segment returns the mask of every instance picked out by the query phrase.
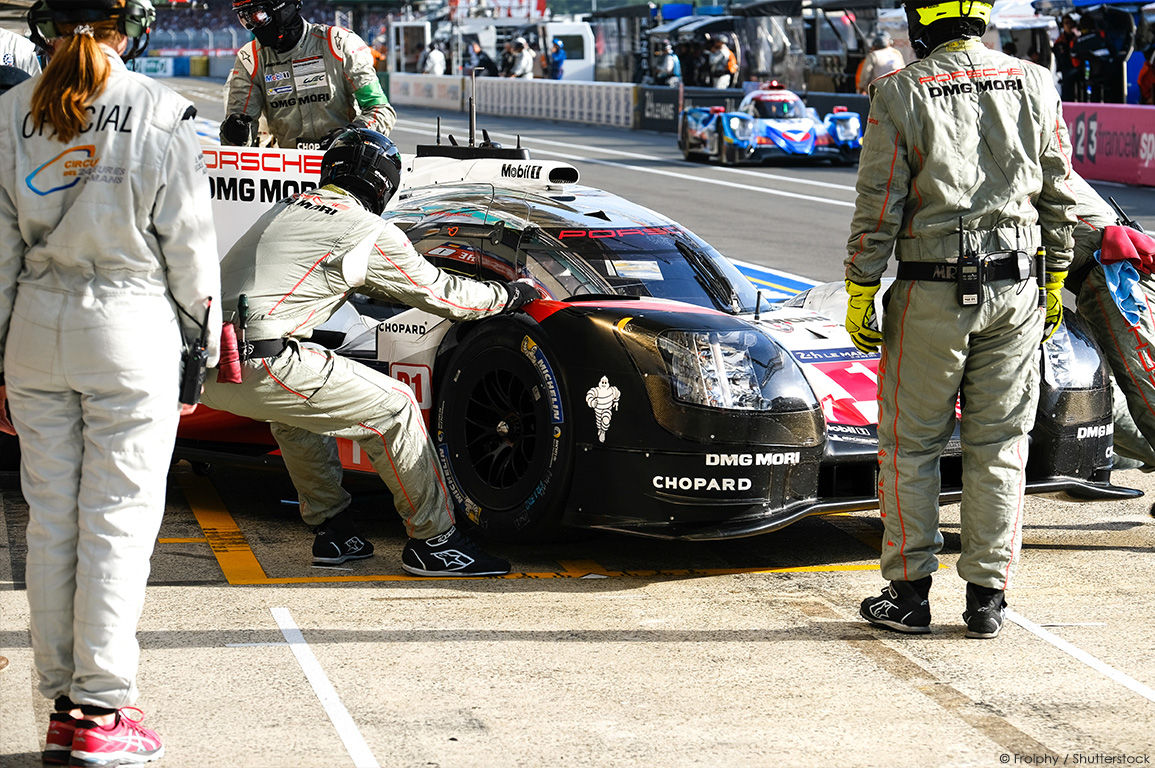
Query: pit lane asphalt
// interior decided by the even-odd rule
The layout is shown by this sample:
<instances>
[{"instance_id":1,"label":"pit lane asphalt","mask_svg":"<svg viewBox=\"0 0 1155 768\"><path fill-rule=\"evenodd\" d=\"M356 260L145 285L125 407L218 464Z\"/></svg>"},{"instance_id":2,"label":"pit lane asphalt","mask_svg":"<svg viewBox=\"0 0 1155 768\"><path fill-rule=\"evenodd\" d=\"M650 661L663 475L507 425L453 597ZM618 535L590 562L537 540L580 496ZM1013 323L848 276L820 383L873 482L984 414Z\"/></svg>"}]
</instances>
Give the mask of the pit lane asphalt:
<instances>
[{"instance_id":1,"label":"pit lane asphalt","mask_svg":"<svg viewBox=\"0 0 1155 768\"><path fill-rule=\"evenodd\" d=\"M951 569L958 553L957 507L943 509L946 553L932 596L935 633L910 638L870 627L857 618L857 603L879 589L877 514L863 513L805 520L776 533L737 541L689 544L606 535L546 546L488 546L515 564L510 579L414 580L399 568L403 532L375 481L354 482L359 513L378 555L337 570L309 567L310 534L299 520L284 473L217 467L205 478L181 463L174 468L140 633L142 707L167 744L161 766L736 766L1036 765L1127 758L1140 765L1155 752L1155 621L1155 521L1147 514L1155 494L1155 478L1135 471L1117 473L1115 482L1145 489L1146 499L1092 504L1031 497L1027 506L1023 563L1009 600L1016 618L995 641L964 640L959 617L964 607L964 586ZM24 512L16 477L0 475L0 653L12 661L0 675L0 766L38 766L49 706L34 690L23 583ZM793 210L773 209L774 225L801 241L844 240L849 210L832 206L837 224L822 225L814 202ZM641 152L632 133L546 124L534 130L561 141L607 144L606 134L620 137L616 150ZM613 170L613 183L664 198L662 177L589 162L585 182L610 187L593 174ZM718 227L751 250L762 247L762 236L698 205L691 227L707 238L705 225ZM648 136L650 154L667 153L669 166L709 175L714 169L681 163L669 137ZM812 259L776 264L820 279ZM815 179L809 169L768 168L755 172ZM852 168L815 171L852 178ZM735 188L726 199L753 196Z\"/></svg>"}]
</instances>

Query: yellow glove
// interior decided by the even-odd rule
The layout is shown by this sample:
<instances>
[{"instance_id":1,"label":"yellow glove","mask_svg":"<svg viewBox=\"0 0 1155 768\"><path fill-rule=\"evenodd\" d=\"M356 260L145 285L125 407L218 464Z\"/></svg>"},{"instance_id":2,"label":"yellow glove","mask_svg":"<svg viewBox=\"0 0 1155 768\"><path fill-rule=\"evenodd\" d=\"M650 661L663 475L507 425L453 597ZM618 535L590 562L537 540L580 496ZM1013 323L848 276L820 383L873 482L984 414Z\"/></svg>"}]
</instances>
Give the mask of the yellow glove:
<instances>
[{"instance_id":1,"label":"yellow glove","mask_svg":"<svg viewBox=\"0 0 1155 768\"><path fill-rule=\"evenodd\" d=\"M849 298L845 326L855 345L861 351L867 353L878 352L883 337L878 327L874 304L874 298L880 286L879 282L869 285L861 285L847 279L846 287Z\"/></svg>"},{"instance_id":2,"label":"yellow glove","mask_svg":"<svg viewBox=\"0 0 1155 768\"><path fill-rule=\"evenodd\" d=\"M1046 299L1046 308L1043 343L1048 342L1055 333L1062 321L1063 312L1062 293L1064 282L1067 276L1067 271L1060 272L1047 272L1045 281Z\"/></svg>"}]
</instances>

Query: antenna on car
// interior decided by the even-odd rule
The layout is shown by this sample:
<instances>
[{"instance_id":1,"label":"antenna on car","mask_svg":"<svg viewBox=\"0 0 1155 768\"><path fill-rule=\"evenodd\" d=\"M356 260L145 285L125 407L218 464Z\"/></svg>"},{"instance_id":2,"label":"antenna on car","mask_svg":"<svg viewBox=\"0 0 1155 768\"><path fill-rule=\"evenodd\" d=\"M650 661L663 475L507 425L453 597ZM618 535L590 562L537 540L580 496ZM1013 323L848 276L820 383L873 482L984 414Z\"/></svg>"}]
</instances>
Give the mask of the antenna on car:
<instances>
[{"instance_id":1,"label":"antenna on car","mask_svg":"<svg viewBox=\"0 0 1155 768\"><path fill-rule=\"evenodd\" d=\"M436 119L436 145L439 146L441 145L441 119L439 115Z\"/></svg>"},{"instance_id":2,"label":"antenna on car","mask_svg":"<svg viewBox=\"0 0 1155 768\"><path fill-rule=\"evenodd\" d=\"M471 86L468 107L469 131L469 147L475 147L476 119L476 107L475 100L476 78L477 67L471 71Z\"/></svg>"}]
</instances>

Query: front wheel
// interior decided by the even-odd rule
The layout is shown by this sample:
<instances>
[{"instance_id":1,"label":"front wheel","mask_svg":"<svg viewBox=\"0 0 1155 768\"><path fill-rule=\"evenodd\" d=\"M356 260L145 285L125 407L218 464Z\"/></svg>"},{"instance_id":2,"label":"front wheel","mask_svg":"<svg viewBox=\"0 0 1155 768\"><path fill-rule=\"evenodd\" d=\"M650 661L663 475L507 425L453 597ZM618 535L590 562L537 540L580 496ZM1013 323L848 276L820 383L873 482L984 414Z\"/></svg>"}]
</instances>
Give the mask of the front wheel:
<instances>
[{"instance_id":1,"label":"front wheel","mask_svg":"<svg viewBox=\"0 0 1155 768\"><path fill-rule=\"evenodd\" d=\"M569 413L558 358L537 326L511 318L487 319L476 332L464 340L444 367L439 366L436 419L438 452L451 494L469 522L491 538L509 542L546 541L562 536L561 518L569 486L575 441L565 417Z\"/></svg>"}]
</instances>

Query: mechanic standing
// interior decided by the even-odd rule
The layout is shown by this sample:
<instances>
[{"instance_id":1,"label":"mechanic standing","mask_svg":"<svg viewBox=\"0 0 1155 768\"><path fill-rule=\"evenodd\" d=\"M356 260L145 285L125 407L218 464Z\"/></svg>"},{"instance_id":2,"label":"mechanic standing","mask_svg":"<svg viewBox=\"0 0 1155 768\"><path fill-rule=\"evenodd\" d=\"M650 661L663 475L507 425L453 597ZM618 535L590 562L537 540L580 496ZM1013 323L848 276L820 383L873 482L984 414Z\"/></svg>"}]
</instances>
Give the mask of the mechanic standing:
<instances>
[{"instance_id":1,"label":"mechanic standing","mask_svg":"<svg viewBox=\"0 0 1155 768\"><path fill-rule=\"evenodd\" d=\"M277 145L284 148L323 149L346 127L366 127L388 134L396 120L396 113L380 87L370 48L354 33L343 28L305 21L300 14L301 0L234 0L233 7L242 25L257 38L239 49L227 83L226 116L219 131L222 145L256 146L259 120L263 113Z\"/></svg>"},{"instance_id":2,"label":"mechanic standing","mask_svg":"<svg viewBox=\"0 0 1155 768\"><path fill-rule=\"evenodd\" d=\"M32 41L8 29L0 28L0 66L10 66L23 70L30 75L40 73L41 67L35 45Z\"/></svg>"},{"instance_id":3,"label":"mechanic standing","mask_svg":"<svg viewBox=\"0 0 1155 768\"><path fill-rule=\"evenodd\" d=\"M306 340L355 292L401 302L445 318L474 320L511 312L541 295L525 282L503 284L458 278L438 269L417 254L401 230L379 217L400 183L401 156L389 139L369 129L350 129L339 136L322 157L320 189L283 199L260 218L221 261L225 309L240 311L242 294L248 304L241 347L248 352L237 383L218 383L210 374L203 399L208 406L270 423L301 501L302 518L317 529L313 549L314 563L335 564L371 556L374 547L361 537L350 517L350 494L341 486L342 470L332 437L347 437L360 445L388 487L410 537L401 555L404 569L420 576L507 574L509 563L484 553L453 525L453 513L436 456L419 408L408 385Z\"/></svg>"},{"instance_id":4,"label":"mechanic standing","mask_svg":"<svg viewBox=\"0 0 1155 768\"><path fill-rule=\"evenodd\" d=\"M39 691L55 702L43 757L46 762L90 766L148 762L164 754L159 736L125 713L137 699L137 623L142 610L153 548L164 510L166 481L179 415L196 407L179 403L183 342L205 337L207 363L214 364L220 331L219 280L207 174L193 123L194 106L158 82L127 70L122 58L140 54L156 11L145 0L49 0L30 9L29 24L51 52L45 71L4 94L0 135L0 344L9 410L21 443L21 485L29 507L27 574L31 637Z\"/></svg>"},{"instance_id":5,"label":"mechanic standing","mask_svg":"<svg viewBox=\"0 0 1155 768\"><path fill-rule=\"evenodd\" d=\"M901 53L893 47L893 40L889 32L881 31L874 38L871 45L871 51L864 60L858 79L857 87L860 94L867 94L869 85L873 80L897 70L905 66L905 61Z\"/></svg>"},{"instance_id":6,"label":"mechanic standing","mask_svg":"<svg viewBox=\"0 0 1155 768\"><path fill-rule=\"evenodd\" d=\"M1028 433L1034 421L1039 383L1039 344L1061 320L1061 289L1071 257L1074 195L1069 187L1070 147L1057 93L1048 70L989 49L981 42L993 5L971 0L907 0L905 5L912 44L920 60L874 81L857 182L858 193L845 265L849 300L846 325L857 347L867 353L883 347L879 367L879 501L885 530L881 560L882 576L891 582L878 597L864 599L859 613L871 623L910 634L930 632L929 591L943 541L939 528L940 456L954 430L956 401L961 392L962 491L960 576L967 582L965 619L968 637L993 638L1004 620L1005 596L1020 550ZM887 293L881 334L876 326L874 298L892 250L898 260L897 279ZM1036 247L1045 246L1045 312L1040 306L1042 280L1036 286Z\"/></svg>"}]
</instances>

